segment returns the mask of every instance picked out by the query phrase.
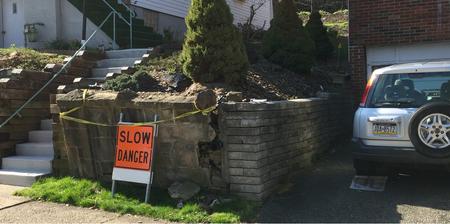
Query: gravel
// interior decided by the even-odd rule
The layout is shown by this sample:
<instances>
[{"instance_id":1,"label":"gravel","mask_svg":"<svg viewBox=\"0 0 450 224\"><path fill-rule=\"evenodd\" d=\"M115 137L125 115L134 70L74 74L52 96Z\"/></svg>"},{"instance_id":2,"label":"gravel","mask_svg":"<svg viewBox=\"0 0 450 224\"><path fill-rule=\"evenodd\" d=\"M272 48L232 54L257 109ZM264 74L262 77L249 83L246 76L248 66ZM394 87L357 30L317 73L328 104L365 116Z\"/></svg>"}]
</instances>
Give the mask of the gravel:
<instances>
[{"instance_id":1,"label":"gravel","mask_svg":"<svg viewBox=\"0 0 450 224\"><path fill-rule=\"evenodd\" d=\"M327 155L312 168L301 172L293 181L293 185L288 192L276 195L266 202L261 211L259 222L376 222L391 223L404 222L409 223L416 222L439 223L450 222L450 177L449 173L439 174L435 171L424 171L409 176L403 175L389 177L385 192L362 192L349 189L350 184L354 174L351 159L350 147L345 145L337 148L333 154Z\"/></svg>"}]
</instances>

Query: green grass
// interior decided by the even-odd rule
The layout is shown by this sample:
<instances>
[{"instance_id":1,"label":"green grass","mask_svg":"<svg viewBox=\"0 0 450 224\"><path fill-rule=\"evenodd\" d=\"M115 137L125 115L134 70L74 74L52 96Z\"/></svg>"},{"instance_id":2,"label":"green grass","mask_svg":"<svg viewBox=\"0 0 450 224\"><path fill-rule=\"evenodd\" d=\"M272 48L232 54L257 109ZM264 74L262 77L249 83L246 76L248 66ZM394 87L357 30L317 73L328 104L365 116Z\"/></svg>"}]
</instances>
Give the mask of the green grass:
<instances>
[{"instance_id":1,"label":"green grass","mask_svg":"<svg viewBox=\"0 0 450 224\"><path fill-rule=\"evenodd\" d=\"M4 48L0 49L0 68L16 68L36 71L40 71L44 69L47 64L63 63L64 59L67 56L62 55L43 53L30 49L22 48L18 48L12 47L10 48Z\"/></svg>"},{"instance_id":2,"label":"green grass","mask_svg":"<svg viewBox=\"0 0 450 224\"><path fill-rule=\"evenodd\" d=\"M141 202L144 196L145 186L139 187L128 184L120 184L118 188L119 193L114 197L111 196L111 192L104 186L97 182L86 180L82 180L69 177L63 178L52 178L44 179L32 185L32 187L16 192L16 195L28 197L34 200L48 201L52 202L68 204L84 207L93 208L98 208L106 211L152 217L153 218L175 222L202 223L222 223L255 222L259 204L235 198L225 203L225 202L213 207L213 211L207 211L201 208L199 204L203 196L198 196L185 203L184 207L180 209L175 208L177 201L171 199L166 191L158 189L152 189L150 203L148 204Z\"/></svg>"},{"instance_id":3,"label":"green grass","mask_svg":"<svg viewBox=\"0 0 450 224\"><path fill-rule=\"evenodd\" d=\"M139 66L138 69L141 69L147 71L150 75L150 73L155 72L172 73L181 72L181 63L179 59L181 51L177 51L175 52L169 53L161 55L151 58L144 64Z\"/></svg>"}]
</instances>

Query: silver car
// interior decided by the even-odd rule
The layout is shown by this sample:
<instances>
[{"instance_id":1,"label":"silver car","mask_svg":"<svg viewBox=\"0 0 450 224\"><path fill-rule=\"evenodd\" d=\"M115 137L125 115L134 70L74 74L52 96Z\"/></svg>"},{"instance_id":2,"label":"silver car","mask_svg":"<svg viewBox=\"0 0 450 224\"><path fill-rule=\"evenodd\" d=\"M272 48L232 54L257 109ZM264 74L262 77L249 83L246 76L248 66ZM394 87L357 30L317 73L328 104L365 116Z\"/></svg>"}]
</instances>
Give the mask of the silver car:
<instances>
[{"instance_id":1,"label":"silver car","mask_svg":"<svg viewBox=\"0 0 450 224\"><path fill-rule=\"evenodd\" d=\"M379 69L374 71L363 95L359 108L356 112L354 119L353 145L354 165L357 175L373 175L377 173L377 169L397 165L450 165L450 61L441 61L439 62L427 62L396 65Z\"/></svg>"}]
</instances>

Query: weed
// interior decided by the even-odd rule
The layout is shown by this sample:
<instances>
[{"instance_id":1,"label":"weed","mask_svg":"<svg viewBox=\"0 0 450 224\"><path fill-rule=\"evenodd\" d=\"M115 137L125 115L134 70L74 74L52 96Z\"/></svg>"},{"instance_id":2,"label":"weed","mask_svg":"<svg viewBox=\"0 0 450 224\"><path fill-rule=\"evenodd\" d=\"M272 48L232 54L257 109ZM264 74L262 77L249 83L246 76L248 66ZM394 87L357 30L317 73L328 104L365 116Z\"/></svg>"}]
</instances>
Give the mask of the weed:
<instances>
[{"instance_id":1,"label":"weed","mask_svg":"<svg viewBox=\"0 0 450 224\"><path fill-rule=\"evenodd\" d=\"M44 53L39 52L31 49L10 47L12 48L8 48L0 49L0 68L16 68L37 71L41 71L47 64L51 64L62 63L66 56L54 54Z\"/></svg>"},{"instance_id":2,"label":"weed","mask_svg":"<svg viewBox=\"0 0 450 224\"><path fill-rule=\"evenodd\" d=\"M120 193L112 197L110 192L105 186L97 182L86 180L81 180L70 177L63 178L48 178L37 182L30 188L16 192L16 195L29 197L34 200L39 200L70 204L83 207L95 208L99 208L106 211L124 214L130 214L153 217L154 218L176 222L199 223L211 222L216 223L233 223L249 221L255 221L258 204L239 199L233 199L228 202L220 204L214 207L212 211L207 211L201 207L197 197L188 202L180 209L176 208L176 202L168 196L167 192L157 188L152 189L150 204L143 203L141 200L146 188L129 184L122 184L117 188Z\"/></svg>"}]
</instances>

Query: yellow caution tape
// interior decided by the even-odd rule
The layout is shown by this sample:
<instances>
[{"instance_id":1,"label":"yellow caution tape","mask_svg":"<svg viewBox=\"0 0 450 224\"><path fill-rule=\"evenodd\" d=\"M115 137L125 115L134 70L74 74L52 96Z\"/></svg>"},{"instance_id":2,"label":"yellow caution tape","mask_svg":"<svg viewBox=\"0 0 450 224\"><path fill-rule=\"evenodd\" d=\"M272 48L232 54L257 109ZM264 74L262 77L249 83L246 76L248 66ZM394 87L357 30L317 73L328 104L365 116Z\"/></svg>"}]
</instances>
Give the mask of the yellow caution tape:
<instances>
[{"instance_id":1,"label":"yellow caution tape","mask_svg":"<svg viewBox=\"0 0 450 224\"><path fill-rule=\"evenodd\" d=\"M191 112L184 113L173 118L169 119L150 122L128 123L135 126L141 126L158 124L177 120L183 118L195 115L200 113L206 116L208 114L216 109L216 105L209 108L203 110L199 109L198 108L196 104L194 104L196 110ZM60 119L62 119L78 123L89 125L99 126L106 127L113 127L118 126L117 124L113 125L94 122L82 119L69 116L68 115L77 111L81 109L83 107L77 107L68 111L60 113ZM87 90L84 90L83 95L83 102L84 104L86 98L87 92Z\"/></svg>"}]
</instances>

